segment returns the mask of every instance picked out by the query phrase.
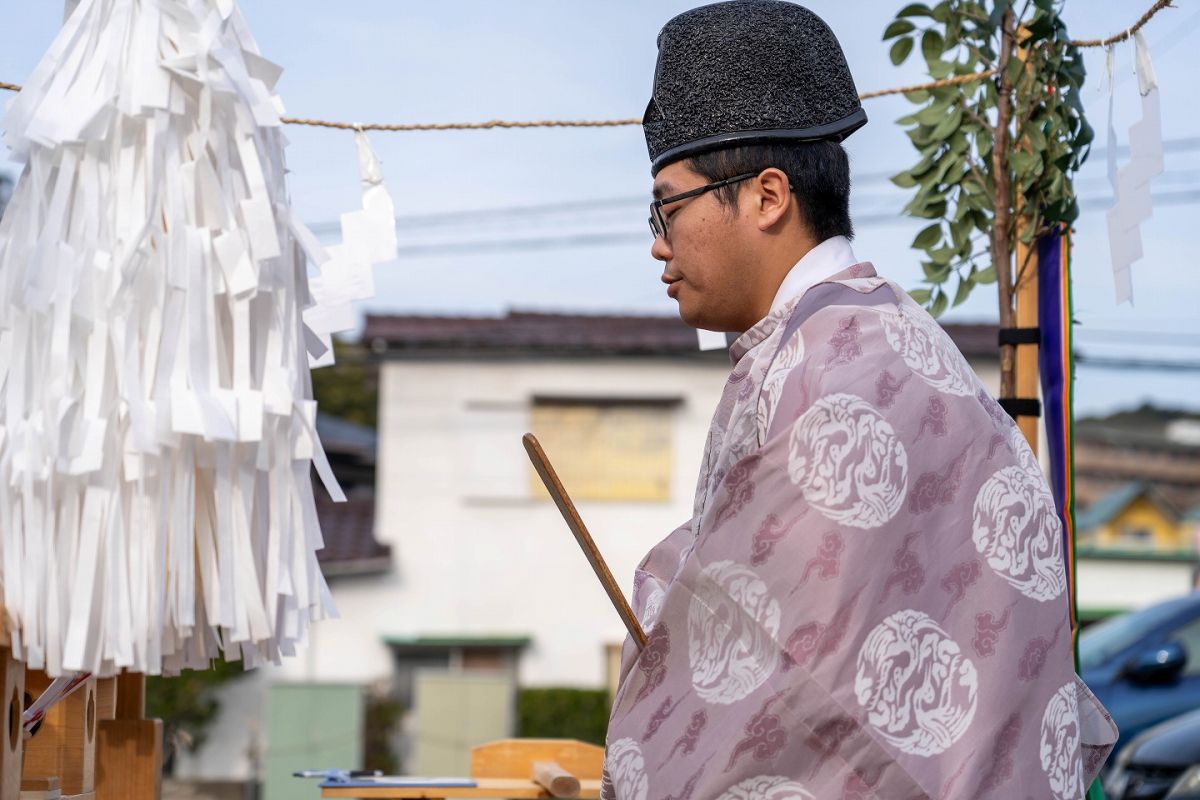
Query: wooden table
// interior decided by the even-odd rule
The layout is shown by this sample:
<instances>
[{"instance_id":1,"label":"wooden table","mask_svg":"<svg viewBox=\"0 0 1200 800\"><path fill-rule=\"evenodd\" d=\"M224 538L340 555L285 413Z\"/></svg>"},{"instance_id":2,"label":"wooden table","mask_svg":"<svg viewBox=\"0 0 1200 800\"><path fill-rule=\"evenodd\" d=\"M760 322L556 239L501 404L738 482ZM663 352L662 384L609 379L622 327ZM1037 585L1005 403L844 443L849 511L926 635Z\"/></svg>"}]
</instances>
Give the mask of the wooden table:
<instances>
[{"instance_id":1,"label":"wooden table","mask_svg":"<svg viewBox=\"0 0 1200 800\"><path fill-rule=\"evenodd\" d=\"M543 786L531 778L538 777L549 785L544 769L551 766L579 780L580 792L575 796L583 800L599 800L604 748L574 740L558 739L505 739L477 746L471 750L470 779L476 786L339 786L326 783L321 786L322 798L369 798L445 800L452 798L489 798L516 799L553 797Z\"/></svg>"},{"instance_id":2,"label":"wooden table","mask_svg":"<svg viewBox=\"0 0 1200 800\"><path fill-rule=\"evenodd\" d=\"M451 798L551 798L550 794L541 786L530 780L491 778L478 778L476 787L376 787L364 788L342 787L325 787L320 795L325 798L387 798L399 800L414 798L445 800ZM600 780L583 779L578 797L584 800L597 800L600 796Z\"/></svg>"}]
</instances>

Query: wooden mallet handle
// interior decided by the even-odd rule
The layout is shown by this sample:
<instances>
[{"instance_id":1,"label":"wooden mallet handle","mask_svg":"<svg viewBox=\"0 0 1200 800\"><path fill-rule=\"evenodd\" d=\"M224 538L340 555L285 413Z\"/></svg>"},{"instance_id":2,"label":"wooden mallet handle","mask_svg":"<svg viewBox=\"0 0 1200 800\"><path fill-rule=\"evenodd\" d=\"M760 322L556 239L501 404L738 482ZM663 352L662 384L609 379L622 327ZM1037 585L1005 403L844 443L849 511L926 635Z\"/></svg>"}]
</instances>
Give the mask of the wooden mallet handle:
<instances>
[{"instance_id":1,"label":"wooden mallet handle","mask_svg":"<svg viewBox=\"0 0 1200 800\"><path fill-rule=\"evenodd\" d=\"M532 463L609 597L639 649L644 648L646 641L646 635L611 573L582 520L535 436L531 433L525 433L522 441Z\"/></svg>"},{"instance_id":2,"label":"wooden mallet handle","mask_svg":"<svg viewBox=\"0 0 1200 800\"><path fill-rule=\"evenodd\" d=\"M562 768L556 761L538 761L533 763L533 780L547 790L553 798L574 798L578 796L581 787L580 780Z\"/></svg>"}]
</instances>

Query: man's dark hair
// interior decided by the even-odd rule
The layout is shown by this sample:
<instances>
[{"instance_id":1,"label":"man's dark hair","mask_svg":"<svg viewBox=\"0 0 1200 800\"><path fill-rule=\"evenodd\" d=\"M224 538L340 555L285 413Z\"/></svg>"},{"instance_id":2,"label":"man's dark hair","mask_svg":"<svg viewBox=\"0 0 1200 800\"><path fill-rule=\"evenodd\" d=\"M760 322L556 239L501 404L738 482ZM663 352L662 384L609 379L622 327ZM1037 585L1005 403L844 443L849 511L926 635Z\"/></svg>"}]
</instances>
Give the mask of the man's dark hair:
<instances>
[{"instance_id":1,"label":"man's dark hair","mask_svg":"<svg viewBox=\"0 0 1200 800\"><path fill-rule=\"evenodd\" d=\"M849 213L850 180L848 158L840 143L830 141L778 144L762 144L728 148L694 156L688 160L688 166L707 180L713 182L744 173L757 172L773 167L780 169L787 175L797 199L801 218L818 243L838 234L852 239L853 228ZM715 190L716 197L724 206L733 207L736 203L737 193L743 184L734 184Z\"/></svg>"}]
</instances>

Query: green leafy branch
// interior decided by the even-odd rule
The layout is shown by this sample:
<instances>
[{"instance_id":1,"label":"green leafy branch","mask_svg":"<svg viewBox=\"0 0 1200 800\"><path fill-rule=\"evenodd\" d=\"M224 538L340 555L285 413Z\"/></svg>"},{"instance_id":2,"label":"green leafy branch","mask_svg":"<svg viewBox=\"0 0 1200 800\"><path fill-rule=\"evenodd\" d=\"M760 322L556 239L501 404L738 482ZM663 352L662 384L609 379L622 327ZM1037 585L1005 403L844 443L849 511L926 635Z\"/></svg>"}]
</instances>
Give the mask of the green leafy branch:
<instances>
[{"instance_id":1,"label":"green leafy branch","mask_svg":"<svg viewBox=\"0 0 1200 800\"><path fill-rule=\"evenodd\" d=\"M1070 41L1054 0L1026 0L1018 13L1013 0L944 0L935 5L907 4L882 33L897 66L919 51L931 78L938 80L986 73L976 82L906 92L905 98L919 108L899 120L919 155L916 165L893 177L894 185L914 190L904 212L932 221L911 242L922 255L923 285L911 294L936 316L967 299L975 287L996 283L1002 326L1012 326L1015 289L1027 275L1027 262L1013 266L1012 254L1059 224L1071 225L1079 214L1072 177L1085 159L1092 137L1079 96L1086 72L1078 48ZM1002 384L1011 379L1010 355L1002 353Z\"/></svg>"},{"instance_id":2,"label":"green leafy branch","mask_svg":"<svg viewBox=\"0 0 1200 800\"><path fill-rule=\"evenodd\" d=\"M923 285L911 293L936 316L965 300L976 286L998 283L1001 325L1011 326L1015 288L1026 276L1027 264L1011 265L1019 240L1026 244L1061 224L1071 225L1079 214L1072 178L1087 155L1093 133L1084 116L1080 95L1085 76L1080 50L1069 41L1056 0L1028 0L1016 14L1013 0L947 0L933 5L914 3L903 7L883 33L884 41L893 40L889 56L897 66L918 51L934 81L987 72L990 76L975 82L909 92L904 96L918 108L899 120L920 156L915 166L893 177L895 185L914 191L904 212L932 221L915 236L912 246L922 253Z\"/></svg>"}]
</instances>

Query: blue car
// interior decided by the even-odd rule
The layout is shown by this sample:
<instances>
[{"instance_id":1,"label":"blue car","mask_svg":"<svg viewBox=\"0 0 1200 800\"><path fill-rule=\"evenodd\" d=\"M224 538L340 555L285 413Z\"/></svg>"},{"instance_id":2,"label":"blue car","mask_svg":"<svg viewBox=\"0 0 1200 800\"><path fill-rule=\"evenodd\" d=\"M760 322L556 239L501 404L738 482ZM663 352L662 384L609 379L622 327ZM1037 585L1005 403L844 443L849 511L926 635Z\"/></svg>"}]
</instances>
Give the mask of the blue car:
<instances>
[{"instance_id":1,"label":"blue car","mask_svg":"<svg viewBox=\"0 0 1200 800\"><path fill-rule=\"evenodd\" d=\"M1182 715L1144 731L1121 750L1105 781L1104 787L1108 800L1200 800L1200 710Z\"/></svg>"},{"instance_id":2,"label":"blue car","mask_svg":"<svg viewBox=\"0 0 1200 800\"><path fill-rule=\"evenodd\" d=\"M1080 640L1080 671L1083 679L1112 715L1120 731L1120 738L1114 753L1144 730L1185 712L1200 708L1200 591L1105 620L1083 631Z\"/></svg>"}]
</instances>

